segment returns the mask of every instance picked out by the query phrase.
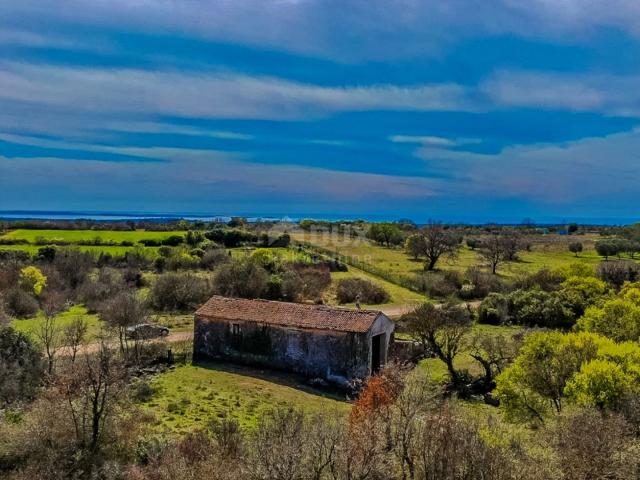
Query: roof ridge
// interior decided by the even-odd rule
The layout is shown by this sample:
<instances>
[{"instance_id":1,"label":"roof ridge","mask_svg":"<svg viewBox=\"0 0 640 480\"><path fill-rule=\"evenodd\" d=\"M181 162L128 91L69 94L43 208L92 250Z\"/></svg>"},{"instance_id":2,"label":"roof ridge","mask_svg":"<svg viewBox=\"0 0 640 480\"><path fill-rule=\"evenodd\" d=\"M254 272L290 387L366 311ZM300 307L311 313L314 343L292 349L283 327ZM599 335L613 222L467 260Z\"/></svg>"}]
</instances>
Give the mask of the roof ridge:
<instances>
[{"instance_id":1,"label":"roof ridge","mask_svg":"<svg viewBox=\"0 0 640 480\"><path fill-rule=\"evenodd\" d=\"M262 299L247 299L214 295L194 313L199 316L229 321L235 320L300 328L332 330L337 331L363 333L369 330L375 321L384 312L373 310L363 310L323 305L305 304Z\"/></svg>"}]
</instances>

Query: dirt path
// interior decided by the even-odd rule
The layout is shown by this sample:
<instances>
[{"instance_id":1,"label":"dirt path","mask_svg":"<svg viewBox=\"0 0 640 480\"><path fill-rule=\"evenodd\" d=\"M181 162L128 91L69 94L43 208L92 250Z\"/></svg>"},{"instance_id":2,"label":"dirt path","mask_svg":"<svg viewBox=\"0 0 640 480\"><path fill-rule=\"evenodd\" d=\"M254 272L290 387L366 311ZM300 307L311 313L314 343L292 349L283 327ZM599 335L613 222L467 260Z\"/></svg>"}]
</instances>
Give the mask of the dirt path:
<instances>
[{"instance_id":1,"label":"dirt path","mask_svg":"<svg viewBox=\"0 0 640 480\"><path fill-rule=\"evenodd\" d=\"M168 336L149 340L145 343L176 343L193 339L193 332L175 332L177 333L172 333ZM93 342L81 346L78 350L77 355L91 354L99 351L101 344L98 342ZM72 350L68 347L62 347L57 353L58 356L72 356ZM111 348L118 348L119 346L118 342L113 340L108 343Z\"/></svg>"},{"instance_id":2,"label":"dirt path","mask_svg":"<svg viewBox=\"0 0 640 480\"><path fill-rule=\"evenodd\" d=\"M379 309L381 311L386 315L391 318L396 318L410 312L414 309L420 304L419 303L411 304L397 305L385 307L384 306ZM478 300L473 300L475 301L466 302L462 304L475 309L479 307L482 301ZM443 304L438 304L435 306L439 306Z\"/></svg>"}]
</instances>

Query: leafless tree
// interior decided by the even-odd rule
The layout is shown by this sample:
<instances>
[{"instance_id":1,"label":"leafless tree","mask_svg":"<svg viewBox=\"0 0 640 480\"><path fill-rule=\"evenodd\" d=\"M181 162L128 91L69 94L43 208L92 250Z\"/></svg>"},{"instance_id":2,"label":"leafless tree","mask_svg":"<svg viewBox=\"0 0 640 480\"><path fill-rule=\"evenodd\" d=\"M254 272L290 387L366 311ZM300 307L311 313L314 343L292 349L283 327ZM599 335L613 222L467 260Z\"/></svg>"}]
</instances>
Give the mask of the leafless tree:
<instances>
[{"instance_id":1,"label":"leafless tree","mask_svg":"<svg viewBox=\"0 0 640 480\"><path fill-rule=\"evenodd\" d=\"M427 270L433 270L441 257L447 257L451 258L456 256L459 248L459 238L454 231L447 229L440 223L431 222L419 232L423 239L419 242L415 242L423 248L422 254L426 257L426 264L425 266Z\"/></svg>"},{"instance_id":2,"label":"leafless tree","mask_svg":"<svg viewBox=\"0 0 640 480\"><path fill-rule=\"evenodd\" d=\"M35 332L35 336L42 345L46 355L48 364L47 370L49 375L53 373L55 358L61 343L61 330L57 321L57 315L64 309L65 301L63 293L55 291L48 291L44 297L42 306L43 318Z\"/></svg>"},{"instance_id":3,"label":"leafless tree","mask_svg":"<svg viewBox=\"0 0 640 480\"><path fill-rule=\"evenodd\" d=\"M506 260L507 253L502 238L499 234L492 234L482 240L480 251L480 255L489 263L492 273L496 274L498 266Z\"/></svg>"},{"instance_id":4,"label":"leafless tree","mask_svg":"<svg viewBox=\"0 0 640 480\"><path fill-rule=\"evenodd\" d=\"M127 339L127 328L134 325L144 322L147 314L146 306L143 301L139 298L135 292L131 292L123 291L108 301L103 304L100 310L100 315L117 333L119 341L121 353L125 358L129 358L129 345Z\"/></svg>"},{"instance_id":5,"label":"leafless tree","mask_svg":"<svg viewBox=\"0 0 640 480\"><path fill-rule=\"evenodd\" d=\"M83 317L76 317L65 327L63 332L64 336L64 345L71 350L71 359L72 363L75 363L77 352L86 339L88 328L88 323Z\"/></svg>"}]
</instances>

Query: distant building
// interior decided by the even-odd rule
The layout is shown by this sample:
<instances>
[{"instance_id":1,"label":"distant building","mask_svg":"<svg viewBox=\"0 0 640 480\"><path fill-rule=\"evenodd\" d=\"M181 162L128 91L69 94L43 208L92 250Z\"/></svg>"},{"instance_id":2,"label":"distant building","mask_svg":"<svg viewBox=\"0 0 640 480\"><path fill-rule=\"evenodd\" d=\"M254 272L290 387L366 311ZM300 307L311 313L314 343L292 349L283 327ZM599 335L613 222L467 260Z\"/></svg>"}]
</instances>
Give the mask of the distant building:
<instances>
[{"instance_id":1,"label":"distant building","mask_svg":"<svg viewBox=\"0 0 640 480\"><path fill-rule=\"evenodd\" d=\"M380 311L353 309L262 300L250 300L214 296L195 312L194 358L212 358L265 366L302 374L311 378L321 378L331 382L343 384L351 380L364 378L377 371L386 362L389 346L393 339L394 323Z\"/></svg>"}]
</instances>

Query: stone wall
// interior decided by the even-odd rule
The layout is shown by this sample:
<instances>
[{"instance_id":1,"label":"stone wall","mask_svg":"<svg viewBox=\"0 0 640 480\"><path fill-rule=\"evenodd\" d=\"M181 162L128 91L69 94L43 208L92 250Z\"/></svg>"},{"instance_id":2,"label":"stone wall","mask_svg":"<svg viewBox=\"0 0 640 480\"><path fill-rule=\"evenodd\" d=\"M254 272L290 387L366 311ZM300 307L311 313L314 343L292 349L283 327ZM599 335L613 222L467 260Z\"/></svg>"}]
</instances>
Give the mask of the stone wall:
<instances>
[{"instance_id":1,"label":"stone wall","mask_svg":"<svg viewBox=\"0 0 640 480\"><path fill-rule=\"evenodd\" d=\"M288 328L252 322L239 322L222 319L200 318L196 315L195 320L194 359L203 358L221 359L296 372L312 378L321 378L336 383L343 383L354 378L364 378L369 374L370 350L369 335L352 333L305 329Z\"/></svg>"}]
</instances>

